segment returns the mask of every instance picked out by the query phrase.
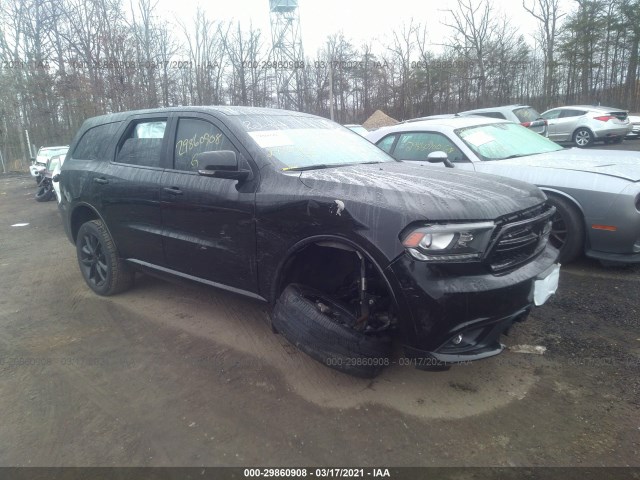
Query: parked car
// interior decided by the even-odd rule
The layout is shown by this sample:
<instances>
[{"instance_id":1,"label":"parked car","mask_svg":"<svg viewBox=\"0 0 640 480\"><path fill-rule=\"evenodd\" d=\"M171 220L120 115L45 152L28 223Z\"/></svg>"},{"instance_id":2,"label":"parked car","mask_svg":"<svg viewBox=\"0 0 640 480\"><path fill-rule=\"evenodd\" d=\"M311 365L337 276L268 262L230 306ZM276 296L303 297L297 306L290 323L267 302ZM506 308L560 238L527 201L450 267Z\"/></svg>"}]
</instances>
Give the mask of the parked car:
<instances>
[{"instance_id":1,"label":"parked car","mask_svg":"<svg viewBox=\"0 0 640 480\"><path fill-rule=\"evenodd\" d=\"M640 115L629 115L628 118L631 125L631 131L627 134L625 138L631 139L636 139L640 138Z\"/></svg>"},{"instance_id":2,"label":"parked car","mask_svg":"<svg viewBox=\"0 0 640 480\"><path fill-rule=\"evenodd\" d=\"M598 106L578 105L561 107L548 110L541 115L548 123L549 139L559 142L572 142L577 146L581 148L587 147L598 141L606 143L620 143L629 132L630 126L627 111L610 107Z\"/></svg>"},{"instance_id":3,"label":"parked car","mask_svg":"<svg viewBox=\"0 0 640 480\"><path fill-rule=\"evenodd\" d=\"M418 366L439 368L456 362L480 359L501 353L500 334L555 292L558 277L557 250L547 244L554 210L539 189L527 183L460 171L432 170L396 160L334 122L303 113L245 107L177 107L106 115L87 120L76 135L60 175L61 201L59 205L68 237L75 246L81 273L89 287L99 295L112 295L131 287L134 269L192 280L271 303L273 327L298 347L326 365L355 375L372 376L389 363L390 338L398 337L408 358Z\"/></svg>"},{"instance_id":4,"label":"parked car","mask_svg":"<svg viewBox=\"0 0 640 480\"><path fill-rule=\"evenodd\" d=\"M505 106L477 109L465 111L458 113L459 116L475 115L511 121L515 123L519 123L523 126L530 129L536 133L544 136L548 136L548 129L547 122L537 110L527 105L509 105Z\"/></svg>"},{"instance_id":5,"label":"parked car","mask_svg":"<svg viewBox=\"0 0 640 480\"><path fill-rule=\"evenodd\" d=\"M40 170L41 179L38 185L38 189L35 196L36 201L41 202L46 202L53 199L54 197L59 199L59 191L57 183L53 179L56 174L60 172L60 163L64 160L64 155L57 155L49 158L49 159L45 168Z\"/></svg>"},{"instance_id":6,"label":"parked car","mask_svg":"<svg viewBox=\"0 0 640 480\"><path fill-rule=\"evenodd\" d=\"M61 199L60 194L59 180L59 175L61 171L61 168L64 162L65 155L59 155L51 158L48 165L47 170L51 171L52 183L56 198L59 204Z\"/></svg>"},{"instance_id":7,"label":"parked car","mask_svg":"<svg viewBox=\"0 0 640 480\"><path fill-rule=\"evenodd\" d=\"M368 132L366 128L361 125L357 124L345 124L344 126L357 133L361 135L361 136L365 136Z\"/></svg>"},{"instance_id":8,"label":"parked car","mask_svg":"<svg viewBox=\"0 0 640 480\"><path fill-rule=\"evenodd\" d=\"M46 167L48 162L51 157L59 155L65 155L68 150L69 146L55 146L53 147L41 147L38 151L36 157L32 158L32 164L30 167L30 174L36 179L36 183L40 183L42 173Z\"/></svg>"},{"instance_id":9,"label":"parked car","mask_svg":"<svg viewBox=\"0 0 640 480\"><path fill-rule=\"evenodd\" d=\"M557 144L520 126L509 122L476 117L456 117L448 119L428 120L389 127L370 133L367 138L397 159L416 163L423 166L430 165L447 166L452 168L499 175L536 184L547 194L550 204L556 208L550 242L560 250L559 262L568 263L583 253L606 263L640 263L640 163L637 152L565 149Z\"/></svg>"}]
</instances>

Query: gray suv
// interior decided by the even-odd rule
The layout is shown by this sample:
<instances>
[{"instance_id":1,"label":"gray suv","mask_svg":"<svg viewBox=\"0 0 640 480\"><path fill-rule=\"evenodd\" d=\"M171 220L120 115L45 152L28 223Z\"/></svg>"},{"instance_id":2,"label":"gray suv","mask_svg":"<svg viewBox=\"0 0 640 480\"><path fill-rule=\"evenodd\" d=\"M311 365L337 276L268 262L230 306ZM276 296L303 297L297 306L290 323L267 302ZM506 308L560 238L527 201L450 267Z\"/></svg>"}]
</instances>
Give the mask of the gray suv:
<instances>
[{"instance_id":1,"label":"gray suv","mask_svg":"<svg viewBox=\"0 0 640 480\"><path fill-rule=\"evenodd\" d=\"M526 105L515 104L506 106L477 109L461 112L457 115L463 116L470 115L475 115L506 120L520 124L541 135L546 137L548 134L547 122L538 111L531 107Z\"/></svg>"}]
</instances>

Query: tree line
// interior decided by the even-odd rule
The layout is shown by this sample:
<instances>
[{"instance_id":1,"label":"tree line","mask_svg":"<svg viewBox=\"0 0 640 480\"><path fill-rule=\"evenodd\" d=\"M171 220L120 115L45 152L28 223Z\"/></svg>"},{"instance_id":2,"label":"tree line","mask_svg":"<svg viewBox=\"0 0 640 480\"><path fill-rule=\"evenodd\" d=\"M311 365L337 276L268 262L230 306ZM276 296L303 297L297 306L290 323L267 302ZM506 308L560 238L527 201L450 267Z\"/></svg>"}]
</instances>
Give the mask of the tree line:
<instances>
[{"instance_id":1,"label":"tree line","mask_svg":"<svg viewBox=\"0 0 640 480\"><path fill-rule=\"evenodd\" d=\"M489 0L458 0L447 12L445 23L449 33L435 52L427 23L413 20L391 29L386 41L356 45L341 33L330 34L320 51L287 65L278 64L272 54L270 34L248 25L213 19L199 8L190 23L171 22L159 15L154 0L59 0L0 0L0 152L5 162L28 162L27 131L34 146L66 144L87 117L117 111L179 105L223 105L279 106L276 85L276 68L297 69L302 94L299 109L347 123L361 123L378 108L398 119L511 103L529 104L541 111L556 105L580 103L601 103L636 111L640 110L639 52L640 34L640 0L574 0L569 11L562 11L560 0L525 0L516 7L526 9L537 28L532 38L525 38Z\"/></svg>"}]
</instances>

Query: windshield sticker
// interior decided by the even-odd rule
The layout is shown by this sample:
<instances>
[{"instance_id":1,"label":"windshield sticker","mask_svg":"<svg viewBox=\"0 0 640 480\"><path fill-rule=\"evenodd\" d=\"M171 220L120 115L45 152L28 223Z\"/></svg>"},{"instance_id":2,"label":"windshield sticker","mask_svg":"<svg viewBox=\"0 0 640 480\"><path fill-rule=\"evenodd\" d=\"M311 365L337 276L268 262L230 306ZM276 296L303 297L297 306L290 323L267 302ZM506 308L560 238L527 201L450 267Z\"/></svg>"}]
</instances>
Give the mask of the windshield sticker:
<instances>
[{"instance_id":1,"label":"windshield sticker","mask_svg":"<svg viewBox=\"0 0 640 480\"><path fill-rule=\"evenodd\" d=\"M268 131L262 131L248 132L253 139L261 148L270 148L275 147L288 146L293 145L293 141L284 133L282 131L274 130L270 130Z\"/></svg>"},{"instance_id":2,"label":"windshield sticker","mask_svg":"<svg viewBox=\"0 0 640 480\"><path fill-rule=\"evenodd\" d=\"M477 131L466 136L465 135L463 139L475 146L478 147L490 142L495 141L495 138L483 131Z\"/></svg>"}]
</instances>

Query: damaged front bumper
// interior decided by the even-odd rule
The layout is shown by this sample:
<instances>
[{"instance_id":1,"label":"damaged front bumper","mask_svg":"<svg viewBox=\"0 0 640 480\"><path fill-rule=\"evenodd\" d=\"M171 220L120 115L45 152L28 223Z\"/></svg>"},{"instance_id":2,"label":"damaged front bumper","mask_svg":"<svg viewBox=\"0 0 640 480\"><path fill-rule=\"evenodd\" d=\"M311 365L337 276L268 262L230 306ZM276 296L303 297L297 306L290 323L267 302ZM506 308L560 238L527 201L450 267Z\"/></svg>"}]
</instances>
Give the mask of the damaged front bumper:
<instances>
[{"instance_id":1,"label":"damaged front bumper","mask_svg":"<svg viewBox=\"0 0 640 480\"><path fill-rule=\"evenodd\" d=\"M466 275L438 266L413 260L404 254L388 267L400 289L395 298L404 300L400 308L400 332L405 354L417 367L430 367L479 360L501 353L504 347L500 342L501 335L506 333L514 323L525 320L534 305L542 305L557 288L559 266L556 262L557 250L549 245L536 259L510 273L498 276L488 273Z\"/></svg>"}]
</instances>

